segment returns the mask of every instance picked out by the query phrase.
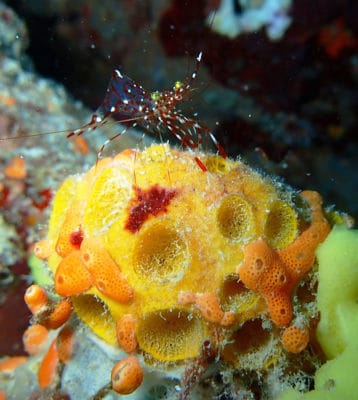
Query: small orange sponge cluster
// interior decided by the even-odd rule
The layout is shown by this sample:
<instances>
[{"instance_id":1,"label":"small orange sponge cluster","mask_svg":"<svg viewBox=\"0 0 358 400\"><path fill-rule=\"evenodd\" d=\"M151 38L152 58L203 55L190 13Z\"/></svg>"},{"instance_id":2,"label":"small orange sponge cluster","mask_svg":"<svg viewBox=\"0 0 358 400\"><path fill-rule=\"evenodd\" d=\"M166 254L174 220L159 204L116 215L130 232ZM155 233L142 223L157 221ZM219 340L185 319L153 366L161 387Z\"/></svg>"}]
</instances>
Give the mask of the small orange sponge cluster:
<instances>
[{"instance_id":1,"label":"small orange sponge cluster","mask_svg":"<svg viewBox=\"0 0 358 400\"><path fill-rule=\"evenodd\" d=\"M306 326L302 327L294 326L296 325L292 325L285 329L281 338L284 348L288 351L292 353L298 353L302 351L307 345L309 341L309 331Z\"/></svg>"},{"instance_id":2,"label":"small orange sponge cluster","mask_svg":"<svg viewBox=\"0 0 358 400\"><path fill-rule=\"evenodd\" d=\"M102 244L100 238L85 238L81 243L80 248L71 251L63 258L58 267L55 274L55 291L62 296L73 296L85 292L94 285L100 292L118 302L127 302L133 297L133 292L126 279L116 264Z\"/></svg>"},{"instance_id":3,"label":"small orange sponge cluster","mask_svg":"<svg viewBox=\"0 0 358 400\"><path fill-rule=\"evenodd\" d=\"M35 355L43 349L47 342L49 330L55 330L62 327L56 339L52 341L43 358L38 371L38 382L40 387L44 388L51 385L55 382L57 369L60 362L65 363L70 359L73 349L74 334L72 328L65 325L68 321L72 313L72 305L69 298L57 299L55 300L48 295L43 287L33 284L25 292L24 300L32 313L35 322L31 326L27 328L23 335L23 342L25 350L31 355Z\"/></svg>"},{"instance_id":4,"label":"small orange sponge cluster","mask_svg":"<svg viewBox=\"0 0 358 400\"><path fill-rule=\"evenodd\" d=\"M50 312L40 313L49 296L40 287L27 293L29 308L42 315L36 320L50 330L63 324L60 314L72 311L100 337L129 354L117 363L112 372L112 387L121 394L128 394L140 385L143 375L136 353L141 353L154 369L156 363L171 365L200 357L204 342L210 341L213 349L223 349L238 340L237 349L242 349L242 335L268 312L275 325L287 327L292 319L292 295L296 286L313 265L315 249L328 233L329 227L323 215L320 196L313 192L303 192L299 197L284 186L258 174L241 162L228 160L212 155L200 155L200 160L206 165L207 173L198 167L192 154L159 145L147 148L143 152L125 151L115 157L101 160L88 173L68 178L57 192L50 221L48 237L35 246L35 255L47 260L54 277L54 291L62 298ZM69 356L60 354L59 343L68 343L66 330L49 349L48 364L54 366L52 359L67 363ZM287 350L294 352L301 347L297 335L289 329L282 339ZM46 369L41 369L42 382L49 382ZM272 340L272 347L280 346L279 340ZM281 335L276 328L276 339ZM307 222L308 211L312 219Z\"/></svg>"},{"instance_id":5,"label":"small orange sponge cluster","mask_svg":"<svg viewBox=\"0 0 358 400\"><path fill-rule=\"evenodd\" d=\"M318 244L324 240L329 232L330 228L328 223L324 218L321 207L321 198L317 192L301 192L301 196L307 200L311 208L312 221L311 226L307 229L288 246L284 249L280 250L273 250L262 238L247 245L244 249L245 258L243 263L238 267L238 272L243 283L249 288L258 292L265 298L269 310L270 316L274 323L279 326L287 326L291 322L293 314L291 298L293 289L309 270L313 265L315 257L315 250Z\"/></svg>"}]
</instances>

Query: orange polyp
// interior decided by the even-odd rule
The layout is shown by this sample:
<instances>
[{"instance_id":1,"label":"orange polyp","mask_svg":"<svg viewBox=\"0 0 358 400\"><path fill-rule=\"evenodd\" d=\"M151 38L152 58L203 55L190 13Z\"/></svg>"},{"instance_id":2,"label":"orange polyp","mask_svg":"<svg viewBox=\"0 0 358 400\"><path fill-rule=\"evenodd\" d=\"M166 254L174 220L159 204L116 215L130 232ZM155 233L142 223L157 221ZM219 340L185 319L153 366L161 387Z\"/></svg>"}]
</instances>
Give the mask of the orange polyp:
<instances>
[{"instance_id":1,"label":"orange polyp","mask_svg":"<svg viewBox=\"0 0 358 400\"><path fill-rule=\"evenodd\" d=\"M136 351L138 343L135 336L135 317L131 314L126 314L121 317L117 323L116 333L117 337L117 341L119 345L122 349L128 353L132 353Z\"/></svg>"},{"instance_id":2,"label":"orange polyp","mask_svg":"<svg viewBox=\"0 0 358 400\"><path fill-rule=\"evenodd\" d=\"M329 232L330 228L328 222L325 220L322 209L322 201L320 195L315 192L306 191L300 194L309 204L311 208L312 223L311 226L297 237L294 242L284 249L276 251L270 247L267 243L260 239L247 245L244 249L244 262L238 267L237 271L240 276L241 281L250 289L257 291L263 296L267 303L271 318L276 325L281 326L288 326L292 319L293 313L291 301L292 291L297 284L311 268L315 259L315 252L317 245L323 241Z\"/></svg>"},{"instance_id":3,"label":"orange polyp","mask_svg":"<svg viewBox=\"0 0 358 400\"><path fill-rule=\"evenodd\" d=\"M16 356L12 357L8 357L7 359L0 361L0 372L7 373L11 373L19 366L24 363L28 360L28 357L24 356Z\"/></svg>"},{"instance_id":4,"label":"orange polyp","mask_svg":"<svg viewBox=\"0 0 358 400\"><path fill-rule=\"evenodd\" d=\"M0 400L6 400L6 393L4 391L0 390Z\"/></svg>"},{"instance_id":5,"label":"orange polyp","mask_svg":"<svg viewBox=\"0 0 358 400\"><path fill-rule=\"evenodd\" d=\"M15 156L15 157L11 159L10 163L6 166L4 173L7 178L16 179L20 180L25 178L27 174L25 160L19 156Z\"/></svg>"},{"instance_id":6,"label":"orange polyp","mask_svg":"<svg viewBox=\"0 0 358 400\"><path fill-rule=\"evenodd\" d=\"M33 251L36 257L40 259L46 259L51 255L52 251L52 244L50 240L41 240L34 245Z\"/></svg>"},{"instance_id":7,"label":"orange polyp","mask_svg":"<svg viewBox=\"0 0 358 400\"><path fill-rule=\"evenodd\" d=\"M92 279L91 275L81 260L80 251L78 250L74 250L64 258L62 260L56 269L54 281L55 287L56 292L60 295L66 297L80 294L88 290L92 285Z\"/></svg>"},{"instance_id":8,"label":"orange polyp","mask_svg":"<svg viewBox=\"0 0 358 400\"><path fill-rule=\"evenodd\" d=\"M113 368L111 375L112 388L118 393L123 394L129 394L136 390L141 384L143 379L143 372L139 362L135 356L129 356L119 361Z\"/></svg>"},{"instance_id":9,"label":"orange polyp","mask_svg":"<svg viewBox=\"0 0 358 400\"><path fill-rule=\"evenodd\" d=\"M40 313L46 309L48 305L48 298L45 289L44 289L38 285L34 284L29 287L26 291L24 296L24 300L31 312L34 314Z\"/></svg>"},{"instance_id":10,"label":"orange polyp","mask_svg":"<svg viewBox=\"0 0 358 400\"><path fill-rule=\"evenodd\" d=\"M74 332L72 328L68 326L64 326L61 330L58 335L56 341L56 343L59 359L61 362L66 363L71 359L74 349L75 343L75 339Z\"/></svg>"},{"instance_id":11,"label":"orange polyp","mask_svg":"<svg viewBox=\"0 0 358 400\"><path fill-rule=\"evenodd\" d=\"M284 331L281 338L282 344L286 350L292 353L298 353L305 349L309 342L309 329L305 326L301 328L294 325L291 325Z\"/></svg>"},{"instance_id":12,"label":"orange polyp","mask_svg":"<svg viewBox=\"0 0 358 400\"><path fill-rule=\"evenodd\" d=\"M56 345L56 339L51 344L41 363L40 367L38 371L38 378L39 386L42 388L48 387L53 383L56 376L56 372L59 361L58 353Z\"/></svg>"},{"instance_id":13,"label":"orange polyp","mask_svg":"<svg viewBox=\"0 0 358 400\"><path fill-rule=\"evenodd\" d=\"M93 282L99 291L114 300L125 303L131 300L133 296L133 291L126 278L122 273L119 267L111 257L102 244L100 239L92 237L93 238L85 238L81 245L81 258L84 264L92 276Z\"/></svg>"},{"instance_id":14,"label":"orange polyp","mask_svg":"<svg viewBox=\"0 0 358 400\"><path fill-rule=\"evenodd\" d=\"M48 337L48 331L46 327L42 325L38 324L30 325L26 330L23 335L23 342L25 351L29 354L33 355L39 352L39 351L46 341Z\"/></svg>"},{"instance_id":15,"label":"orange polyp","mask_svg":"<svg viewBox=\"0 0 358 400\"><path fill-rule=\"evenodd\" d=\"M81 228L81 224L83 213L84 208L82 202L78 201L73 203L69 209L67 210L66 215L59 234L58 239L56 243L55 249L58 255L64 257L71 253L74 250L78 250L82 241L83 233ZM72 240L75 236L76 240Z\"/></svg>"},{"instance_id":16,"label":"orange polyp","mask_svg":"<svg viewBox=\"0 0 358 400\"><path fill-rule=\"evenodd\" d=\"M56 329L63 325L69 318L71 315L72 311L72 307L71 302L67 299L63 299L55 305L54 309L52 311L46 318L43 322L45 326L49 329Z\"/></svg>"}]
</instances>

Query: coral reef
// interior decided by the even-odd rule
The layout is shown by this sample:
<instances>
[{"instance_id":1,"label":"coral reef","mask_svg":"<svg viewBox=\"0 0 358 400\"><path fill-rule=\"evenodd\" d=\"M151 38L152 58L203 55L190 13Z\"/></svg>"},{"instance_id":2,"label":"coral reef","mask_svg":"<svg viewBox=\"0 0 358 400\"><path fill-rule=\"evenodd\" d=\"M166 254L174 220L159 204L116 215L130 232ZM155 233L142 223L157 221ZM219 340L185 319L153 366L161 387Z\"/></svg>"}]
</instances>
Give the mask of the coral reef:
<instances>
[{"instance_id":1,"label":"coral reef","mask_svg":"<svg viewBox=\"0 0 358 400\"><path fill-rule=\"evenodd\" d=\"M91 134L63 141L63 136L46 132L79 128L91 112L69 98L62 86L38 76L35 69L60 79L90 105L100 104L112 66L119 66L150 90L158 90L184 78L198 54L204 53L194 72L199 75L181 115L197 114L205 121L231 155L240 154L251 164L282 177L297 187L318 190L325 202L357 214L355 165L357 149L356 130L357 34L356 3L341 1L223 1L215 22L210 16L220 1L135 1L130 9L125 1L16 1L12 3L28 26L7 6L0 2L0 208L0 357L0 399L116 399L125 396L129 399L290 399L294 398L348 400L357 391L354 373L357 369L356 316L357 278L356 231L335 227L325 240L331 225L353 225L350 216L323 207L317 192L296 192L279 181L259 174L239 161L226 160L206 153L189 154L161 146L138 152L145 139L132 129L120 141L112 142L116 149L137 147L98 163L89 173L82 172L95 162L96 152L105 142L103 134L114 135L112 121ZM233 40L213 31L225 8L242 31ZM65 175L78 173L67 179L55 198L48 237L32 246L45 235L51 201ZM206 165L206 174L194 163L195 157ZM24 52L29 44L32 59ZM210 81L210 88L196 90Z\"/></svg>"},{"instance_id":2,"label":"coral reef","mask_svg":"<svg viewBox=\"0 0 358 400\"><path fill-rule=\"evenodd\" d=\"M199 377L218 356L226 366L222 369L238 368L248 379L241 379L240 386L242 390L252 391L252 374L257 372L269 376L279 370L287 369L286 374L300 373L309 374L320 364L318 354L313 358L306 349L310 335L314 333L317 312L313 302L315 274L313 270L316 246L324 240L330 229L323 213L320 196L314 192L296 193L279 182L260 175L241 162L205 154L199 156L209 172L203 173L191 153L172 149L165 145L154 145L140 152L126 150L114 157L100 160L88 173L68 177L58 191L54 200L47 238L36 245L36 254L46 259L54 277L53 288L45 291L39 286L29 287L25 298L34 315L33 331L39 324L56 334L41 362L38 375L39 386L45 390L55 387L76 355L76 348L71 343L75 315L97 335L123 352L112 371L112 388L122 394L134 392L151 369L162 371L164 377L176 370L176 379L182 375L181 399L187 399ZM27 348L42 347L47 334L33 335L30 329L24 336ZM98 393L106 393L110 388L108 384L96 389ZM63 332L70 328L69 340L63 338ZM269 393L276 390L272 387L264 389ZM294 356L298 365L293 367ZM63 327L59 334L55 330Z\"/></svg>"}]
</instances>

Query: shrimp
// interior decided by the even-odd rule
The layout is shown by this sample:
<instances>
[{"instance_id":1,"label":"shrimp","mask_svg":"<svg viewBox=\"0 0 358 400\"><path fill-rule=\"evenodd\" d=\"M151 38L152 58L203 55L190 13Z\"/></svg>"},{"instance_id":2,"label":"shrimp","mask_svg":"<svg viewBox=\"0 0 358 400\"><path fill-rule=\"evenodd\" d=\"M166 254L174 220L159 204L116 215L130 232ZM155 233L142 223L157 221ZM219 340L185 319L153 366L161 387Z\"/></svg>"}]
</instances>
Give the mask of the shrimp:
<instances>
[{"instance_id":1,"label":"shrimp","mask_svg":"<svg viewBox=\"0 0 358 400\"><path fill-rule=\"evenodd\" d=\"M183 146L191 151L199 150L203 140L203 136L208 135L223 158L228 157L224 149L207 126L201 124L195 119L185 116L176 107L178 103L188 100L190 95L193 90L192 86L198 72L202 58L202 51L196 58L196 63L193 73L185 78L184 82L176 81L172 89L160 91L149 92L117 68L114 69L103 100L88 123L68 133L67 137L81 136L106 124L115 116L120 116L117 122L130 124L105 141L98 152L99 159L107 144L125 133L130 129L138 126L148 132L157 132L160 137L165 130L175 137ZM198 157L194 156L196 163L204 172L208 169ZM19 138L18 137L2 138L0 140ZM31 134L25 136L38 136L42 134Z\"/></svg>"}]
</instances>

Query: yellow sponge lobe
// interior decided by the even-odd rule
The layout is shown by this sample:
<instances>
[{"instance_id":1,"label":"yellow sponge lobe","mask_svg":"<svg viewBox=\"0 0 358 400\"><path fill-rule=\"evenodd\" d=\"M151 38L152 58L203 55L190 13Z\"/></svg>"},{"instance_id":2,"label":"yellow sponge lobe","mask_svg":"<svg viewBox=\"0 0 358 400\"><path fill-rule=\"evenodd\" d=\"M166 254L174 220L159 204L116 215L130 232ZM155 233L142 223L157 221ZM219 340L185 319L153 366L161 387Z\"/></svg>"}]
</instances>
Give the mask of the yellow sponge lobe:
<instances>
[{"instance_id":1,"label":"yellow sponge lobe","mask_svg":"<svg viewBox=\"0 0 358 400\"><path fill-rule=\"evenodd\" d=\"M125 151L114 157L101 160L87 173L68 178L56 194L48 235L48 263L56 278L55 290L61 295L70 296L75 312L95 333L110 343L114 343L131 353L139 350L145 358L162 362L177 362L199 356L204 341L209 340L219 346L218 339L225 346L235 336L235 332L248 321L268 313L268 305L260 295L238 284L246 246L262 239L274 254L291 246L302 233L299 226L307 226L310 222L304 219L302 210L293 203L291 191L267 177L262 176L239 161L227 160L217 156L201 154L199 159L206 165L207 173L200 169L191 153L172 149L164 145L154 145L141 152ZM183 293L190 294L191 300L183 301ZM286 297L290 309L291 296Z\"/></svg>"}]
</instances>

